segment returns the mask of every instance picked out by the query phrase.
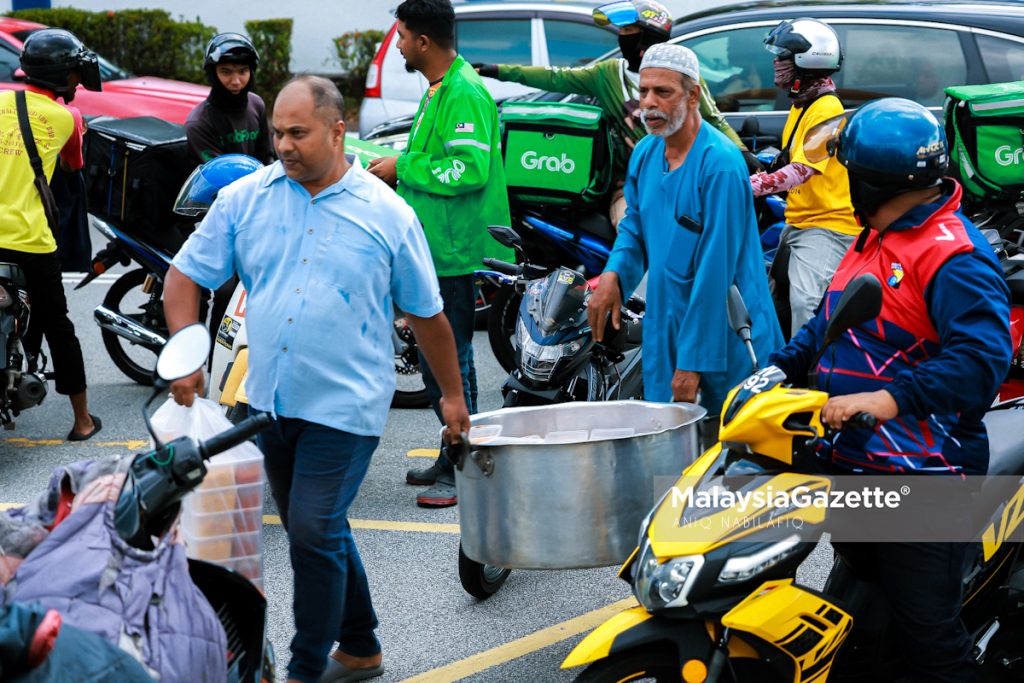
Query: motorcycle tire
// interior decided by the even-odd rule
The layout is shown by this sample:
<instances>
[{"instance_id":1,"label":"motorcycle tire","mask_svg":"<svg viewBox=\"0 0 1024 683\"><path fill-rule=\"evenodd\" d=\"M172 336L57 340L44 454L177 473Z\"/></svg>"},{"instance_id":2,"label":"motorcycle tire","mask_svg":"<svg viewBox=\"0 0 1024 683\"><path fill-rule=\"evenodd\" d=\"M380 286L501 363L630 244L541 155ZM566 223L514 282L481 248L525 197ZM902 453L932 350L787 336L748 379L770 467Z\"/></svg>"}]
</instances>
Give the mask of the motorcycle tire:
<instances>
[{"instance_id":1,"label":"motorcycle tire","mask_svg":"<svg viewBox=\"0 0 1024 683\"><path fill-rule=\"evenodd\" d=\"M488 336L492 351L496 359L505 372L511 373L516 364L514 339L522 295L510 286L500 287L492 300L488 318Z\"/></svg>"},{"instance_id":2,"label":"motorcycle tire","mask_svg":"<svg viewBox=\"0 0 1024 683\"><path fill-rule=\"evenodd\" d=\"M479 600L485 600L498 591L505 582L512 570L484 564L475 561L466 556L460 542L458 561L458 568L460 581L465 591Z\"/></svg>"},{"instance_id":3,"label":"motorcycle tire","mask_svg":"<svg viewBox=\"0 0 1024 683\"><path fill-rule=\"evenodd\" d=\"M680 683L680 672L677 656L670 647L647 646L629 650L591 664L574 679L574 683L618 683L622 681L655 681L659 683Z\"/></svg>"},{"instance_id":4,"label":"motorcycle tire","mask_svg":"<svg viewBox=\"0 0 1024 683\"><path fill-rule=\"evenodd\" d=\"M409 389L396 388L392 398L391 407L402 409L418 409L430 407L430 401L425 385L423 388ZM411 346L405 354L395 356L395 368L398 376L419 374L419 356L415 346L415 339L412 335L411 327L402 332L409 337L404 341Z\"/></svg>"},{"instance_id":5,"label":"motorcycle tire","mask_svg":"<svg viewBox=\"0 0 1024 683\"><path fill-rule=\"evenodd\" d=\"M112 332L105 330L101 330L102 339L109 356L119 370L138 384L145 386L153 386L153 374L159 349L152 349L152 365L147 366L138 361L128 353L128 348L139 346ZM103 300L103 305L109 309L135 319L141 317L138 311L127 312L121 310L123 300L134 290L142 287L149 272L143 268L127 272L112 284ZM159 316L159 323L154 331L166 337L167 331L161 310Z\"/></svg>"},{"instance_id":6,"label":"motorcycle tire","mask_svg":"<svg viewBox=\"0 0 1024 683\"><path fill-rule=\"evenodd\" d=\"M474 328L479 331L487 331L489 315L493 299L498 290L495 286L487 282L478 279L475 284L476 286L476 295L474 321Z\"/></svg>"}]
</instances>

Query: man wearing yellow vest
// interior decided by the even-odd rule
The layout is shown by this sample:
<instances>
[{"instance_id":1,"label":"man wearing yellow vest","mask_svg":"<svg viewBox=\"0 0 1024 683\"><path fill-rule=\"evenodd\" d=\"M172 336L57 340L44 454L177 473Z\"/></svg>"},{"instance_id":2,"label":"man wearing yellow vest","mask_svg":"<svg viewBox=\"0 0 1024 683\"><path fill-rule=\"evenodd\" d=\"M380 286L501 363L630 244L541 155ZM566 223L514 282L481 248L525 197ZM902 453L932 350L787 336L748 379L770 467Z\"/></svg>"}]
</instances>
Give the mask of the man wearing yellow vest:
<instances>
[{"instance_id":1,"label":"man wearing yellow vest","mask_svg":"<svg viewBox=\"0 0 1024 683\"><path fill-rule=\"evenodd\" d=\"M823 22L812 19L783 20L765 39L765 48L776 55L774 62L776 86L787 89L793 104L783 132L783 152L768 173L758 173L751 177L755 197L787 190L786 228L782 231L773 274L777 307L784 312L787 303L791 313L790 331L793 335L812 317L841 259L860 230L853 213L847 170L833 157L812 164L805 156L803 148L805 136L815 125L843 113L844 109L830 75L839 70L842 62L841 46L834 30ZM788 280L788 289L778 286L780 280Z\"/></svg>"},{"instance_id":2,"label":"man wearing yellow vest","mask_svg":"<svg viewBox=\"0 0 1024 683\"><path fill-rule=\"evenodd\" d=\"M74 423L66 438L71 441L87 440L101 429L101 421L88 412L84 363L81 348L68 314L55 238L40 193L35 184L35 174L19 120L17 103L20 93L0 90L0 208L0 262L16 263L25 274L31 306L30 324L24 339L27 352L34 356L39 354L44 334L48 343L56 377L56 392L69 396L74 414ZM72 100L79 82L89 90L101 90L101 84L97 58L70 32L58 29L45 29L33 33L24 43L21 62L27 84L24 95L28 122L46 182L51 178L59 157L63 170L74 171L83 167L82 147L83 127L81 114L74 108L56 101L61 96L66 103Z\"/></svg>"}]
</instances>

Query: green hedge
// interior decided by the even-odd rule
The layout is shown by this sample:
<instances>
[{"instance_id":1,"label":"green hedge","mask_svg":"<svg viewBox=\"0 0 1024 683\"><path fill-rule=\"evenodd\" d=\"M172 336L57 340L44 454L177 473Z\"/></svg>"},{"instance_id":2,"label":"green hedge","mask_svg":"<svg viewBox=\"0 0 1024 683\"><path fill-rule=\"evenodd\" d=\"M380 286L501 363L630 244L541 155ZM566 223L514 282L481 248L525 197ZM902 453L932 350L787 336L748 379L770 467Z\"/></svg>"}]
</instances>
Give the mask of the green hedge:
<instances>
[{"instance_id":1,"label":"green hedge","mask_svg":"<svg viewBox=\"0 0 1024 683\"><path fill-rule=\"evenodd\" d=\"M290 66L291 52L291 39L293 20L289 18L245 21L244 25L246 31L260 55L260 64L254 89L265 99L268 109L272 109L274 101L279 91L291 76Z\"/></svg>"},{"instance_id":2,"label":"green hedge","mask_svg":"<svg viewBox=\"0 0 1024 683\"><path fill-rule=\"evenodd\" d=\"M121 67L138 74L156 76L206 84L202 64L205 48L208 42L216 33L216 29L196 21L173 20L168 11L145 9L93 12L69 8L20 10L7 15L68 30L74 33L90 48Z\"/></svg>"},{"instance_id":3,"label":"green hedge","mask_svg":"<svg viewBox=\"0 0 1024 683\"><path fill-rule=\"evenodd\" d=\"M340 86L346 98L357 99L362 99L367 72L376 52L378 45L383 41L385 36L384 32L377 30L364 30L347 32L333 39L337 62L344 74L340 80Z\"/></svg>"}]
</instances>

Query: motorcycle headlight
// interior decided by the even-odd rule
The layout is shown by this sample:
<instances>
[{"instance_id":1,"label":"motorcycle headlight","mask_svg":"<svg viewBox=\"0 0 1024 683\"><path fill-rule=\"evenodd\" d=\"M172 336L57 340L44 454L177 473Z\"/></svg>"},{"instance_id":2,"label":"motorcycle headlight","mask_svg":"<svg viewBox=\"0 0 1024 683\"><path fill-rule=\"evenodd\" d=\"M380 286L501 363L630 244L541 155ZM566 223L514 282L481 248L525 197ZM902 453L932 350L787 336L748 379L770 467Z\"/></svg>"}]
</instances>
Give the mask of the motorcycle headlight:
<instances>
[{"instance_id":1,"label":"motorcycle headlight","mask_svg":"<svg viewBox=\"0 0 1024 683\"><path fill-rule=\"evenodd\" d=\"M12 297L5 287L0 286L0 310L5 309L12 305L13 301Z\"/></svg>"},{"instance_id":2,"label":"motorcycle headlight","mask_svg":"<svg viewBox=\"0 0 1024 683\"><path fill-rule=\"evenodd\" d=\"M671 559L663 563L659 562L652 549L649 541L645 541L638 559L633 582L634 594L641 605L650 612L672 607L681 607L688 604L688 595L705 561L703 556L696 555Z\"/></svg>"},{"instance_id":3,"label":"motorcycle headlight","mask_svg":"<svg viewBox=\"0 0 1024 683\"><path fill-rule=\"evenodd\" d=\"M727 560L718 577L718 583L734 583L747 580L778 564L797 551L800 543L800 538L794 535L776 543L754 554L750 555L733 557Z\"/></svg>"},{"instance_id":4,"label":"motorcycle headlight","mask_svg":"<svg viewBox=\"0 0 1024 683\"><path fill-rule=\"evenodd\" d=\"M538 344L531 337L524 321L520 318L518 322L516 339L517 345L521 352L521 370L532 380L542 382L550 380L558 363L563 357L571 355L579 351L581 347L577 340L561 344L549 345Z\"/></svg>"}]
</instances>

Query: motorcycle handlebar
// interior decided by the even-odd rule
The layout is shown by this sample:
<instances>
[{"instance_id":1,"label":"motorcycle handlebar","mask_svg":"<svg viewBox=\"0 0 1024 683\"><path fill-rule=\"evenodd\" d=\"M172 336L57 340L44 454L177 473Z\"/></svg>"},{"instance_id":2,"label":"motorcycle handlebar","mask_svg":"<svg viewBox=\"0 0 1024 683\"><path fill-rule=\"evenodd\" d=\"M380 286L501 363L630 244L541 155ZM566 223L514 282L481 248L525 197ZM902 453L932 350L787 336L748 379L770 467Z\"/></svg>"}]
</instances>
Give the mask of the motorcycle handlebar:
<instances>
[{"instance_id":1,"label":"motorcycle handlebar","mask_svg":"<svg viewBox=\"0 0 1024 683\"><path fill-rule=\"evenodd\" d=\"M500 273L512 276L517 276L520 272L520 268L518 265L491 258L483 258L483 264L489 268Z\"/></svg>"},{"instance_id":2,"label":"motorcycle handlebar","mask_svg":"<svg viewBox=\"0 0 1024 683\"><path fill-rule=\"evenodd\" d=\"M878 426L878 421L876 417L870 413L861 411L857 413L844 423L844 428L862 428L874 430Z\"/></svg>"},{"instance_id":3,"label":"motorcycle handlebar","mask_svg":"<svg viewBox=\"0 0 1024 683\"><path fill-rule=\"evenodd\" d=\"M271 424L273 418L267 413L260 413L250 417L228 430L219 434L200 444L200 452L204 460L208 459L248 440L263 430Z\"/></svg>"}]
</instances>

